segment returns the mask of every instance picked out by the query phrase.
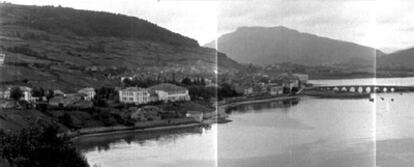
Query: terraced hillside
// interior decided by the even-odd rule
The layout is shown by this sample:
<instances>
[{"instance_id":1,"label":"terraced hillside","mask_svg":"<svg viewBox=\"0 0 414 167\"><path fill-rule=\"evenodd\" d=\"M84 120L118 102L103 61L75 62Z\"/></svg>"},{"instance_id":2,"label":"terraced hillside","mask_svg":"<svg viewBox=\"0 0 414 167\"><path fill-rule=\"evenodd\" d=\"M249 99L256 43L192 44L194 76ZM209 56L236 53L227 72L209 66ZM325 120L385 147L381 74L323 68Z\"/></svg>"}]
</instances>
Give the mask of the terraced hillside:
<instances>
[{"instance_id":1,"label":"terraced hillside","mask_svg":"<svg viewBox=\"0 0 414 167\"><path fill-rule=\"evenodd\" d=\"M118 14L80 10L75 9L49 6L29 6L0 3L0 49L6 56L5 64L0 68L0 83L5 84L26 84L30 86L40 86L48 88L57 88L67 90L88 86L115 85L119 84L117 77L126 74L132 74L151 73L162 75L168 73L174 73L182 75L212 75L218 63L220 72L235 71L243 66L239 64L213 49L200 47L196 41L158 26L142 19Z\"/></svg>"}]
</instances>

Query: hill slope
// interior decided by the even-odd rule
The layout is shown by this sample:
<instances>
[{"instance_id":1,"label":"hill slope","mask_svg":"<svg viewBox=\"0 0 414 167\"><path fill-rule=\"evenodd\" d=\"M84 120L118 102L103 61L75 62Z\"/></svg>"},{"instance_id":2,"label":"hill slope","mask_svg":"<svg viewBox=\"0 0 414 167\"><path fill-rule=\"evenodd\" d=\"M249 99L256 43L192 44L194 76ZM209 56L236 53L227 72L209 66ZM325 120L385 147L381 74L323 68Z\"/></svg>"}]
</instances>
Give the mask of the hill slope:
<instances>
[{"instance_id":1,"label":"hill slope","mask_svg":"<svg viewBox=\"0 0 414 167\"><path fill-rule=\"evenodd\" d=\"M413 69L414 65L414 48L411 48L407 49L399 51L386 55L382 56L377 59L377 62L378 66L382 67L397 68L409 68Z\"/></svg>"},{"instance_id":2,"label":"hill slope","mask_svg":"<svg viewBox=\"0 0 414 167\"><path fill-rule=\"evenodd\" d=\"M369 66L373 64L376 54L382 54L382 52L371 48L359 45L353 43L335 40L306 33L302 33L285 27L277 26L279 27L243 27L239 28L234 32L221 36L218 40L218 50L225 53L233 59L242 63L250 63L262 65L277 63L288 62L307 65L328 65L339 64L355 66ZM214 41L204 45L210 47L214 47Z\"/></svg>"},{"instance_id":3,"label":"hill slope","mask_svg":"<svg viewBox=\"0 0 414 167\"><path fill-rule=\"evenodd\" d=\"M165 78L168 72L183 75L198 74L213 75L217 64L219 65L219 71L230 71L237 70L241 65L213 49L199 47L198 43L194 40L172 32L156 25L140 19L123 15L48 6L47 7L29 6L0 3L0 48L7 56L4 64L0 69L0 82L4 84L17 84L22 83L49 88L74 89L87 86L118 85L120 75L139 75L144 74L151 76L157 74Z\"/></svg>"}]
</instances>

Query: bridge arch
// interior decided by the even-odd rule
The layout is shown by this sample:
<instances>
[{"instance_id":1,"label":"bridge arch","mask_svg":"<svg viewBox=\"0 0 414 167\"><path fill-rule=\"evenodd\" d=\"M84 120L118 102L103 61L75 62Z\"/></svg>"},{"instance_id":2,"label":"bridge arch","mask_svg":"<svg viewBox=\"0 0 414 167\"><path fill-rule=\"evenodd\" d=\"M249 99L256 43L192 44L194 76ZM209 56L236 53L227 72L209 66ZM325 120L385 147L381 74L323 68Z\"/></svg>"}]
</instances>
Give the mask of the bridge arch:
<instances>
[{"instance_id":1,"label":"bridge arch","mask_svg":"<svg viewBox=\"0 0 414 167\"><path fill-rule=\"evenodd\" d=\"M365 88L365 92L368 93L372 92L371 91L371 86L370 88L369 86Z\"/></svg>"},{"instance_id":2,"label":"bridge arch","mask_svg":"<svg viewBox=\"0 0 414 167\"><path fill-rule=\"evenodd\" d=\"M347 87L343 87L342 86L341 91L348 91Z\"/></svg>"},{"instance_id":3,"label":"bridge arch","mask_svg":"<svg viewBox=\"0 0 414 167\"><path fill-rule=\"evenodd\" d=\"M334 87L333 90L335 91L339 91L339 88L338 87Z\"/></svg>"},{"instance_id":4,"label":"bridge arch","mask_svg":"<svg viewBox=\"0 0 414 167\"><path fill-rule=\"evenodd\" d=\"M390 89L391 92L395 92L395 88L393 87L391 88Z\"/></svg>"},{"instance_id":5,"label":"bridge arch","mask_svg":"<svg viewBox=\"0 0 414 167\"><path fill-rule=\"evenodd\" d=\"M358 87L358 93L362 93L363 91L363 87Z\"/></svg>"},{"instance_id":6,"label":"bridge arch","mask_svg":"<svg viewBox=\"0 0 414 167\"><path fill-rule=\"evenodd\" d=\"M383 92L387 92L388 90L385 86L382 90Z\"/></svg>"},{"instance_id":7,"label":"bridge arch","mask_svg":"<svg viewBox=\"0 0 414 167\"><path fill-rule=\"evenodd\" d=\"M355 92L355 90L356 92L355 87L350 87L349 90L349 92Z\"/></svg>"}]
</instances>

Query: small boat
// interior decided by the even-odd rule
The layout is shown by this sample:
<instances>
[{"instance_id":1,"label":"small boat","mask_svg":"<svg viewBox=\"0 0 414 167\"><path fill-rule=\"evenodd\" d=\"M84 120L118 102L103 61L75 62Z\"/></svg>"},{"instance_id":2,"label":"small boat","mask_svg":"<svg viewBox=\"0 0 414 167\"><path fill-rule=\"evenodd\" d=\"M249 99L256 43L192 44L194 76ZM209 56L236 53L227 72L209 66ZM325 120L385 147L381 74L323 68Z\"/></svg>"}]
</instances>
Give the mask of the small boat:
<instances>
[{"instance_id":1,"label":"small boat","mask_svg":"<svg viewBox=\"0 0 414 167\"><path fill-rule=\"evenodd\" d=\"M372 102L374 101L374 98L370 98L369 101Z\"/></svg>"},{"instance_id":2,"label":"small boat","mask_svg":"<svg viewBox=\"0 0 414 167\"><path fill-rule=\"evenodd\" d=\"M382 98L381 96L381 100L384 100L383 96Z\"/></svg>"},{"instance_id":3,"label":"small boat","mask_svg":"<svg viewBox=\"0 0 414 167\"><path fill-rule=\"evenodd\" d=\"M393 97L392 99L391 97L391 101L394 101Z\"/></svg>"}]
</instances>

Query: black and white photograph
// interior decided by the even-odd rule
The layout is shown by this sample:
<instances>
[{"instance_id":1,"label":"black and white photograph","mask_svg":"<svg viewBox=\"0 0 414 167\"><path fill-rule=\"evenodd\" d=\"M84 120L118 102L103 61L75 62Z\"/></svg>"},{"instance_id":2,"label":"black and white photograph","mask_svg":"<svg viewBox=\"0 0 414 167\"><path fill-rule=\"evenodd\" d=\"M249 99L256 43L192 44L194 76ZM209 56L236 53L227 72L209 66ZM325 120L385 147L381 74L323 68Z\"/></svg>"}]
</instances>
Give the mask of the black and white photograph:
<instances>
[{"instance_id":1,"label":"black and white photograph","mask_svg":"<svg viewBox=\"0 0 414 167\"><path fill-rule=\"evenodd\" d=\"M0 167L410 167L414 166L414 104L414 46L414 1L406 0L9 0L0 2Z\"/></svg>"}]
</instances>

